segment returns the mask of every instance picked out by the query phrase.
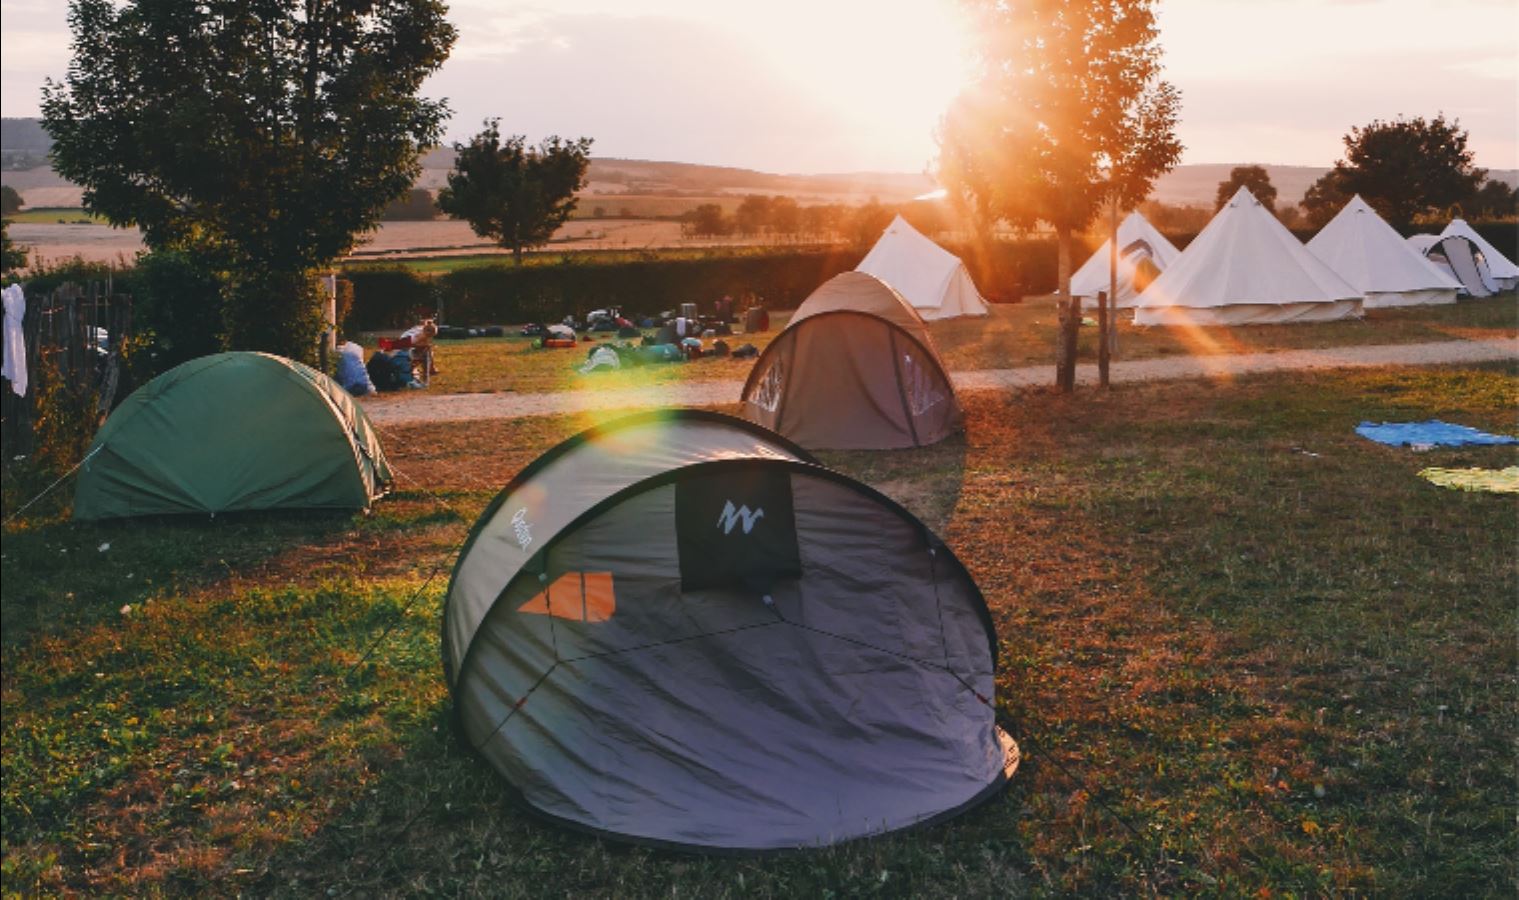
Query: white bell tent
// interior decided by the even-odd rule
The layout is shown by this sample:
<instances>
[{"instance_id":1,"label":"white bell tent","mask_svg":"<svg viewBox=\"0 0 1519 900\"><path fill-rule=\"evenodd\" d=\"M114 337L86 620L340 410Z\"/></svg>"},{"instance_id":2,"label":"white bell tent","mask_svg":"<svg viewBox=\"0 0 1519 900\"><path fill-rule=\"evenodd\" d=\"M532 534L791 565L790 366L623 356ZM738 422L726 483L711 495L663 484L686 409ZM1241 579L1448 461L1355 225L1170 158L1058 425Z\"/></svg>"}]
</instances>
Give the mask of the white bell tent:
<instances>
[{"instance_id":1,"label":"white bell tent","mask_svg":"<svg viewBox=\"0 0 1519 900\"><path fill-rule=\"evenodd\" d=\"M962 261L914 228L902 216L897 216L855 270L875 276L901 294L925 320L988 315L988 309Z\"/></svg>"},{"instance_id":2,"label":"white bell tent","mask_svg":"<svg viewBox=\"0 0 1519 900\"><path fill-rule=\"evenodd\" d=\"M1114 306L1120 308L1133 307L1139 294L1134 281L1145 259L1163 273L1182 253L1137 211L1132 211L1118 226L1117 290ZM1099 291L1108 291L1110 287L1110 238L1072 275L1071 294L1094 301Z\"/></svg>"},{"instance_id":3,"label":"white bell tent","mask_svg":"<svg viewBox=\"0 0 1519 900\"><path fill-rule=\"evenodd\" d=\"M1480 252L1486 263L1489 275L1499 290L1513 290L1519 286L1519 266L1485 239L1462 219L1457 218L1451 221L1441 233L1442 237L1462 237L1473 243Z\"/></svg>"},{"instance_id":4,"label":"white bell tent","mask_svg":"<svg viewBox=\"0 0 1519 900\"><path fill-rule=\"evenodd\" d=\"M1362 295L1310 252L1245 188L1241 188L1172 264L1140 295L1135 308L1136 325L1225 326L1325 321L1356 317L1362 313Z\"/></svg>"},{"instance_id":5,"label":"white bell tent","mask_svg":"<svg viewBox=\"0 0 1519 900\"><path fill-rule=\"evenodd\" d=\"M1364 307L1371 308L1454 303L1461 285L1453 276L1439 269L1411 246L1357 194L1307 244L1307 249L1364 295Z\"/></svg>"}]
</instances>

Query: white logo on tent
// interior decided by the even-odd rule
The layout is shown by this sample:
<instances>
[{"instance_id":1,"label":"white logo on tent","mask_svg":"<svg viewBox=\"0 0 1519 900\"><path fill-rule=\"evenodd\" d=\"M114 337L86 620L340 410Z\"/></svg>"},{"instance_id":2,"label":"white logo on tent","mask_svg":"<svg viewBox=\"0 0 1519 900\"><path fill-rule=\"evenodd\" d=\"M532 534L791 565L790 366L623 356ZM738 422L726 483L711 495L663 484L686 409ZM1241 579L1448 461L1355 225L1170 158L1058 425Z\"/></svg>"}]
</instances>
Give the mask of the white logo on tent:
<instances>
[{"instance_id":1,"label":"white logo on tent","mask_svg":"<svg viewBox=\"0 0 1519 900\"><path fill-rule=\"evenodd\" d=\"M762 508L751 511L746 505L735 509L734 505L731 500L727 501L716 523L725 535L731 533L735 526L742 520L742 530L744 534L750 533L755 523L765 514Z\"/></svg>"},{"instance_id":2,"label":"white logo on tent","mask_svg":"<svg viewBox=\"0 0 1519 900\"><path fill-rule=\"evenodd\" d=\"M514 513L511 520L517 541L522 549L526 550L532 541L529 524L526 519L527 508L523 507Z\"/></svg>"}]
</instances>

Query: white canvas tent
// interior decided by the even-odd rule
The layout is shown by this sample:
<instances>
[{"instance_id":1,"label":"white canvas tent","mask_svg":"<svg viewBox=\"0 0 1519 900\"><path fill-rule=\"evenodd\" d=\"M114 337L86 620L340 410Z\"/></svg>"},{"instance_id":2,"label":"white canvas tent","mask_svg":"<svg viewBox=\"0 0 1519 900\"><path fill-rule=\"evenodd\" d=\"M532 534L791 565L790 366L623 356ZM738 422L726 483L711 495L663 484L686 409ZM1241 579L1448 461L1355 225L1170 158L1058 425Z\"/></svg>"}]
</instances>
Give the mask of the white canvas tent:
<instances>
[{"instance_id":1,"label":"white canvas tent","mask_svg":"<svg viewBox=\"0 0 1519 900\"><path fill-rule=\"evenodd\" d=\"M1486 240L1462 219L1457 218L1451 221L1441 233L1442 237L1461 237L1467 239L1481 252L1492 280L1499 290L1512 290L1519 286L1519 266Z\"/></svg>"},{"instance_id":2,"label":"white canvas tent","mask_svg":"<svg viewBox=\"0 0 1519 900\"><path fill-rule=\"evenodd\" d=\"M988 315L987 306L961 260L916 230L902 216L897 216L855 270L875 276L904 296L925 320Z\"/></svg>"},{"instance_id":3,"label":"white canvas tent","mask_svg":"<svg viewBox=\"0 0 1519 900\"><path fill-rule=\"evenodd\" d=\"M1138 212L1134 210L1121 222L1118 229L1119 255L1117 269L1116 307L1125 308L1134 306L1139 293L1135 288L1135 278L1143 261L1148 260L1163 273L1182 253ZM1100 291L1108 291L1110 286L1110 240L1107 240L1072 276L1071 289L1073 295L1091 299Z\"/></svg>"},{"instance_id":4,"label":"white canvas tent","mask_svg":"<svg viewBox=\"0 0 1519 900\"><path fill-rule=\"evenodd\" d=\"M1136 325L1236 325L1326 321L1360 316L1362 309L1362 293L1347 283L1310 252L1244 188L1240 189L1177 259L1141 295L1135 307Z\"/></svg>"},{"instance_id":5,"label":"white canvas tent","mask_svg":"<svg viewBox=\"0 0 1519 900\"><path fill-rule=\"evenodd\" d=\"M1439 269L1406 243L1358 194L1322 229L1307 244L1308 249L1354 287L1363 291L1365 308L1455 303L1461 284L1453 276Z\"/></svg>"},{"instance_id":6,"label":"white canvas tent","mask_svg":"<svg viewBox=\"0 0 1519 900\"><path fill-rule=\"evenodd\" d=\"M1422 234L1417 234L1408 238L1407 243L1438 268L1457 280L1461 287L1461 293L1478 298L1490 296L1499 290L1478 247L1466 237Z\"/></svg>"}]
</instances>

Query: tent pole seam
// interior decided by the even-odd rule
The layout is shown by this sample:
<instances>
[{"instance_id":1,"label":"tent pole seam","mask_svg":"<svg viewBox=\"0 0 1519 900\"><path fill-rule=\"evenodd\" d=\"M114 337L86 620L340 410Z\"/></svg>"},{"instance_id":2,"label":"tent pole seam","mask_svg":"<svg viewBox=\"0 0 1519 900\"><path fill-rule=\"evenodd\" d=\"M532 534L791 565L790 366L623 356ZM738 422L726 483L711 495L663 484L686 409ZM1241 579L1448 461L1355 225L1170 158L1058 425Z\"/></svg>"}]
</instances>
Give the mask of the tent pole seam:
<instances>
[{"instance_id":1,"label":"tent pole seam","mask_svg":"<svg viewBox=\"0 0 1519 900\"><path fill-rule=\"evenodd\" d=\"M552 665L547 669L522 697L517 700L502 721L484 736L482 740L472 745L476 752L482 752L484 748L525 705L532 695L560 665L560 661L556 659Z\"/></svg>"}]
</instances>

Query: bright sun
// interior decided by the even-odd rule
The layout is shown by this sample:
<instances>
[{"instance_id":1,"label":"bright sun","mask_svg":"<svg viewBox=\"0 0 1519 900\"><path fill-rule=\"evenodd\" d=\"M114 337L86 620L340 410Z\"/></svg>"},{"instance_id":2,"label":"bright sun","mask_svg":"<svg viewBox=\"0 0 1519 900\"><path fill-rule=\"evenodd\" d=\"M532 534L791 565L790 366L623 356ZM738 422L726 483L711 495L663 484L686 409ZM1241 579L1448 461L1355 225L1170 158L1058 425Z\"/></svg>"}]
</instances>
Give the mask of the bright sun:
<instances>
[{"instance_id":1,"label":"bright sun","mask_svg":"<svg viewBox=\"0 0 1519 900\"><path fill-rule=\"evenodd\" d=\"M862 160L861 168L901 169L907 159L927 164L937 151L932 136L940 116L967 79L969 32L956 0L769 0L763 3L710 2L706 0L652 0L640 7L644 13L678 15L704 21L750 42L756 55L771 64L778 80L790 82L796 95L824 108L839 123L846 126L853 157Z\"/></svg>"},{"instance_id":2,"label":"bright sun","mask_svg":"<svg viewBox=\"0 0 1519 900\"><path fill-rule=\"evenodd\" d=\"M777 61L787 76L804 84L818 98L855 126L856 140L896 145L894 150L885 147L879 157L900 158L902 145L924 147L926 161L933 151L932 132L946 107L965 82L968 70L968 30L954 0L893 0L889 2L784 0L766 5L764 16L755 15L750 22L754 43Z\"/></svg>"}]
</instances>

